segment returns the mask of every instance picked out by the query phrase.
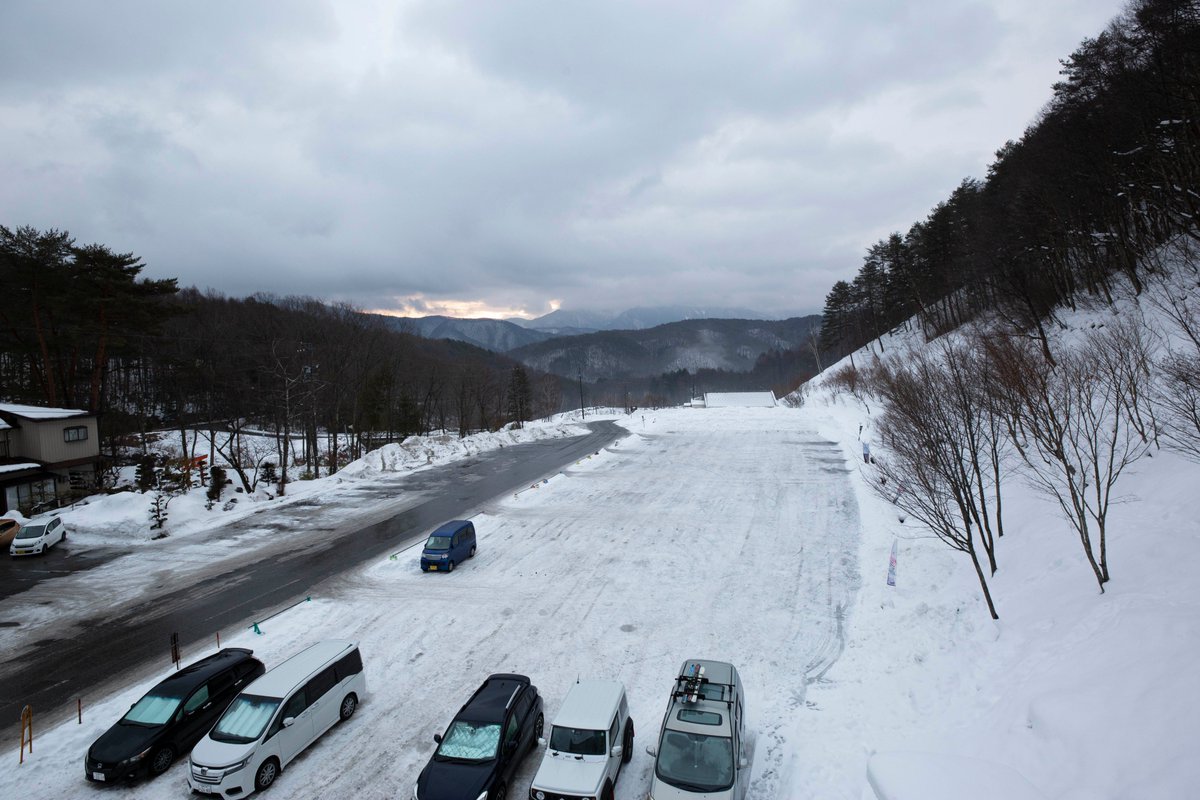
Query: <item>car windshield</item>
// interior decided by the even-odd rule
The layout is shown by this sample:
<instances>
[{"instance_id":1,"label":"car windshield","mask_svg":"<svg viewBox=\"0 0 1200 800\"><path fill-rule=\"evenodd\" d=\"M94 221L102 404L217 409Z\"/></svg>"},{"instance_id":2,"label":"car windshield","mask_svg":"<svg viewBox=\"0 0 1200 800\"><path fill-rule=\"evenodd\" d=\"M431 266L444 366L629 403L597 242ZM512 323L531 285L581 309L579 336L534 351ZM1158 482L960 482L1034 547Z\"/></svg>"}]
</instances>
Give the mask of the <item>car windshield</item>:
<instances>
[{"instance_id":1,"label":"car windshield","mask_svg":"<svg viewBox=\"0 0 1200 800\"><path fill-rule=\"evenodd\" d=\"M168 722L176 712L182 700L181 696L175 696L165 693L151 692L139 700L122 718L123 722L152 726L159 726Z\"/></svg>"},{"instance_id":2,"label":"car windshield","mask_svg":"<svg viewBox=\"0 0 1200 800\"><path fill-rule=\"evenodd\" d=\"M41 537L44 533L46 528L46 524L30 524L18 531L16 535L16 539L35 539Z\"/></svg>"},{"instance_id":3,"label":"car windshield","mask_svg":"<svg viewBox=\"0 0 1200 800\"><path fill-rule=\"evenodd\" d=\"M209 734L212 739L220 742L244 744L257 740L264 730L281 702L282 699L242 694L238 696L225 712Z\"/></svg>"},{"instance_id":4,"label":"car windshield","mask_svg":"<svg viewBox=\"0 0 1200 800\"><path fill-rule=\"evenodd\" d=\"M455 720L438 747L435 756L442 759L477 761L489 760L495 757L500 737L501 725L497 723Z\"/></svg>"},{"instance_id":5,"label":"car windshield","mask_svg":"<svg viewBox=\"0 0 1200 800\"><path fill-rule=\"evenodd\" d=\"M656 762L656 774L658 778L675 787L694 792L714 792L726 790L732 786L734 778L733 751L731 738L666 730L663 735Z\"/></svg>"},{"instance_id":6,"label":"car windshield","mask_svg":"<svg viewBox=\"0 0 1200 800\"><path fill-rule=\"evenodd\" d=\"M431 536L425 545L425 549L431 551L444 551L450 549L451 536Z\"/></svg>"},{"instance_id":7,"label":"car windshield","mask_svg":"<svg viewBox=\"0 0 1200 800\"><path fill-rule=\"evenodd\" d=\"M580 755L605 755L605 730L578 729L560 726L553 726L549 745L550 749L562 752Z\"/></svg>"}]
</instances>

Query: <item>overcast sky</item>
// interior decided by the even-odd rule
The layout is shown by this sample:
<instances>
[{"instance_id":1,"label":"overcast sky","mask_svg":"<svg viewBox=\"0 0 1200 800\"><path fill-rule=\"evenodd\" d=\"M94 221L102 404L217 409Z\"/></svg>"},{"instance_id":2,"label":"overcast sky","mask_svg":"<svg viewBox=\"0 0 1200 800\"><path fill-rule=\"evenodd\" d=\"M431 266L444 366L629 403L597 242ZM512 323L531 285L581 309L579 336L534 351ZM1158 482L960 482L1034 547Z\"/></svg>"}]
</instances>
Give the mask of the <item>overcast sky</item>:
<instances>
[{"instance_id":1,"label":"overcast sky","mask_svg":"<svg viewBox=\"0 0 1200 800\"><path fill-rule=\"evenodd\" d=\"M68 229L80 243L99 242L143 257L149 274L238 296L264 291L348 301L364 308L471 316L540 315L554 308L615 310L648 305L736 306L770 312L819 311L832 282L855 274L868 244L923 217L966 176L983 176L996 148L1021 133L1048 98L1062 58L1119 12L1119 0L863 0L604 2L449 0L402 2L195 0L5 0L0 15L0 225Z\"/></svg>"}]
</instances>

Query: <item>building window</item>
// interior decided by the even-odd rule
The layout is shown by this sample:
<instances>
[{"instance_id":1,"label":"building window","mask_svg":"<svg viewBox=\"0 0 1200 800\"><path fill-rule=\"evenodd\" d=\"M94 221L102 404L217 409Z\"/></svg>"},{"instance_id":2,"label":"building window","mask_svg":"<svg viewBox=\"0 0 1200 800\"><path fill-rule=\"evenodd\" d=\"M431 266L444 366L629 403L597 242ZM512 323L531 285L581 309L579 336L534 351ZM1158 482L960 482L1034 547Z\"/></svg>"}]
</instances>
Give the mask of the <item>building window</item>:
<instances>
[{"instance_id":1,"label":"building window","mask_svg":"<svg viewBox=\"0 0 1200 800\"><path fill-rule=\"evenodd\" d=\"M86 426L75 426L73 427L68 427L64 429L64 442L70 442L85 441L88 437L88 431Z\"/></svg>"},{"instance_id":2,"label":"building window","mask_svg":"<svg viewBox=\"0 0 1200 800\"><path fill-rule=\"evenodd\" d=\"M16 487L18 506L24 513L34 513L52 507L56 499L55 482L52 478L33 481L27 484L21 484Z\"/></svg>"}]
</instances>

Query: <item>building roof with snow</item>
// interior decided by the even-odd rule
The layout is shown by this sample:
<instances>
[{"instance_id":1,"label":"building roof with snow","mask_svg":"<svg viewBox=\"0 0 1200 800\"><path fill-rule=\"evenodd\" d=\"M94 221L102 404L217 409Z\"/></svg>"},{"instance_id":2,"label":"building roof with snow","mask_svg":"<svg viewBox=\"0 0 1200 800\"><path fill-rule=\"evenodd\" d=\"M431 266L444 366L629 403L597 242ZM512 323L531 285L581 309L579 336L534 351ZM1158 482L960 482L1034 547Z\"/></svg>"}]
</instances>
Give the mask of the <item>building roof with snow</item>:
<instances>
[{"instance_id":1,"label":"building roof with snow","mask_svg":"<svg viewBox=\"0 0 1200 800\"><path fill-rule=\"evenodd\" d=\"M42 464L31 462L19 462L21 463L0 464L0 474L19 472L27 470L38 470L42 469Z\"/></svg>"},{"instance_id":2,"label":"building roof with snow","mask_svg":"<svg viewBox=\"0 0 1200 800\"><path fill-rule=\"evenodd\" d=\"M63 419L81 416L88 416L92 413L85 410L55 408L6 403L0 403L0 413L6 413L21 418L32 420L44 420Z\"/></svg>"},{"instance_id":3,"label":"building roof with snow","mask_svg":"<svg viewBox=\"0 0 1200 800\"><path fill-rule=\"evenodd\" d=\"M724 407L773 407L777 405L774 393L770 391L756 392L704 393L704 405L709 408Z\"/></svg>"}]
</instances>

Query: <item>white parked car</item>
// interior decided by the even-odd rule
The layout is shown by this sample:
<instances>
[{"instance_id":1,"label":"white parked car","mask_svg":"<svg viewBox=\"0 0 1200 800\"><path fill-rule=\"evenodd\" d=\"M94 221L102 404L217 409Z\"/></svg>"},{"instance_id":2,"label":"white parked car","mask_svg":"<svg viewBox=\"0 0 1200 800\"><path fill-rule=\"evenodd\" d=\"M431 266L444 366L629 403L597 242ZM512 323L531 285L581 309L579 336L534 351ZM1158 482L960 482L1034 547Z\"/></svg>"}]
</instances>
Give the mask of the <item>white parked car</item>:
<instances>
[{"instance_id":1,"label":"white parked car","mask_svg":"<svg viewBox=\"0 0 1200 800\"><path fill-rule=\"evenodd\" d=\"M43 553L66 538L66 528L60 517L55 517L44 521L31 521L19 529L9 548L10 556L32 555Z\"/></svg>"},{"instance_id":2,"label":"white parked car","mask_svg":"<svg viewBox=\"0 0 1200 800\"><path fill-rule=\"evenodd\" d=\"M539 739L539 744L547 749L529 791L530 800L612 800L615 784L623 764L631 760L635 726L629 714L625 690L621 682L609 680L577 681L568 693L552 724L549 739Z\"/></svg>"},{"instance_id":3,"label":"white parked car","mask_svg":"<svg viewBox=\"0 0 1200 800\"><path fill-rule=\"evenodd\" d=\"M656 758L654 774L649 795L652 800L742 800L746 794L751 766L746 754L744 693L737 670L729 663L691 659L683 663L671 694L657 746L647 747L647 752Z\"/></svg>"},{"instance_id":4,"label":"white parked car","mask_svg":"<svg viewBox=\"0 0 1200 800\"><path fill-rule=\"evenodd\" d=\"M245 687L213 727L192 750L189 762L188 783L193 792L234 800L268 788L291 761L336 723L350 719L367 690L358 644L346 641L326 641L315 644L285 661Z\"/></svg>"}]
</instances>

